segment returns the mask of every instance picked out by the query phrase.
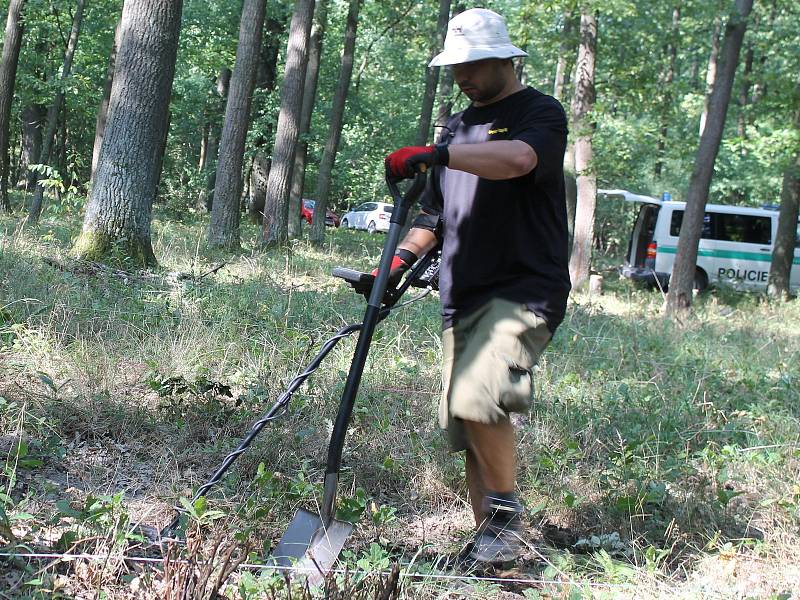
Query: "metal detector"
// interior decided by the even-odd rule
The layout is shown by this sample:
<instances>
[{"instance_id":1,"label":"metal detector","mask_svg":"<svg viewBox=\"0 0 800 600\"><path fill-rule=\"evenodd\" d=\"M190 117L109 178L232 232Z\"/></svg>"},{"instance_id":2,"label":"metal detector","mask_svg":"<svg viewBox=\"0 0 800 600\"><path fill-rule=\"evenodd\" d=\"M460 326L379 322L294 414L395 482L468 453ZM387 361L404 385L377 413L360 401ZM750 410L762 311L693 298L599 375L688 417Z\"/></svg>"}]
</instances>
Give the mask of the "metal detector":
<instances>
[{"instance_id":1,"label":"metal detector","mask_svg":"<svg viewBox=\"0 0 800 600\"><path fill-rule=\"evenodd\" d=\"M320 582L333 566L346 540L353 530L353 524L335 519L336 496L344 442L373 334L378 323L387 317L399 299L411 286L438 289L438 261L440 249L437 245L416 263L396 289L387 289L391 262L410 209L421 193L425 184L425 172L418 172L405 194L400 191L397 180L387 177L387 184L395 204L376 276L340 267L334 268L332 274L345 280L368 300L365 316L361 323L345 326L326 342L308 366L294 378L266 414L252 425L250 431L234 450L227 455L209 480L198 488L192 499L192 504L217 484L239 456L243 454L263 428L282 414L294 393L318 367L338 342L356 331L360 333L346 382L329 444L321 508L319 514L303 509L297 512L270 557L271 564L278 566L294 566L296 570L306 571L312 584ZM183 509L176 507L176 514L172 521L160 531L142 524L134 528L156 543L175 538Z\"/></svg>"},{"instance_id":2,"label":"metal detector","mask_svg":"<svg viewBox=\"0 0 800 600\"><path fill-rule=\"evenodd\" d=\"M324 484L323 500L318 514L302 509L297 512L271 555L276 564L283 566L293 565L298 569L307 570L309 579L312 583L319 582L333 566L346 540L353 530L353 524L335 519L336 496L344 441L375 328L379 320L390 273L390 265L411 206L420 195L425 184L425 173L418 173L409 189L403 196L394 180L387 178L387 183L395 204L377 273L371 289L361 330L343 392L329 445Z\"/></svg>"}]
</instances>

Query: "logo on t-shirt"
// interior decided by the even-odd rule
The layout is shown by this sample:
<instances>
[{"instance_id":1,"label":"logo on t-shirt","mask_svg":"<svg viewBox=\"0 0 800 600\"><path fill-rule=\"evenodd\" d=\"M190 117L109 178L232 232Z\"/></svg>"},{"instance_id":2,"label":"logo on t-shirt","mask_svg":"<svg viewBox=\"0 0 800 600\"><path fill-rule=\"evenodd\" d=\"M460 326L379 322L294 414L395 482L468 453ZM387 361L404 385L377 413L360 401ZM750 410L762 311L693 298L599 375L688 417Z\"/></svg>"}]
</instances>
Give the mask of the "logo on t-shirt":
<instances>
[{"instance_id":1,"label":"logo on t-shirt","mask_svg":"<svg viewBox=\"0 0 800 600\"><path fill-rule=\"evenodd\" d=\"M493 135L501 133L506 133L508 132L508 128L499 128L497 129L490 129L488 132L489 135Z\"/></svg>"}]
</instances>

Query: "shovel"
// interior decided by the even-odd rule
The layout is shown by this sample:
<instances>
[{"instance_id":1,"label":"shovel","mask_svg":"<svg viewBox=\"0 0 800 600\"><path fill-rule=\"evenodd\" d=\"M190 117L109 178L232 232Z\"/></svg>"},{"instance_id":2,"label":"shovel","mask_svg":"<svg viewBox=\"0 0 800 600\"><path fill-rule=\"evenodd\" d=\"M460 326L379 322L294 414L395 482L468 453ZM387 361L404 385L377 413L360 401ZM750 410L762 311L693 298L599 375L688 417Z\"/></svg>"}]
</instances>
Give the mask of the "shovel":
<instances>
[{"instance_id":1,"label":"shovel","mask_svg":"<svg viewBox=\"0 0 800 600\"><path fill-rule=\"evenodd\" d=\"M419 196L425 186L425 175L423 171L416 175L412 184L405 194L401 194L396 181L388 177L386 181L395 203L377 274L368 301L363 323L343 392L329 445L323 491L323 498L319 515L302 508L296 513L271 556L273 564L286 567L293 566L295 570L306 573L310 584L318 585L333 566L353 528L353 524L336 519L335 514L337 488L344 442L375 327L380 319L381 306L388 283L391 262L410 208Z\"/></svg>"}]
</instances>

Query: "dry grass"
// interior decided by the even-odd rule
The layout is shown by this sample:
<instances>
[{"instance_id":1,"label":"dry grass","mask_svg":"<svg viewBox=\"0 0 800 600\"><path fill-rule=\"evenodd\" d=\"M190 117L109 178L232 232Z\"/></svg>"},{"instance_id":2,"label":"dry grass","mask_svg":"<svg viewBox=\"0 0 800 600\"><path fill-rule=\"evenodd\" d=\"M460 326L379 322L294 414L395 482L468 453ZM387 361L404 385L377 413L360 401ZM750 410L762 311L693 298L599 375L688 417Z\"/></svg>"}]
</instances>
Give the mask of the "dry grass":
<instances>
[{"instance_id":1,"label":"dry grass","mask_svg":"<svg viewBox=\"0 0 800 600\"><path fill-rule=\"evenodd\" d=\"M430 298L403 310L383 324L373 346L346 446L340 494L347 507L365 512L343 558L352 578L335 582L341 589L380 597L380 577L363 582L352 571L388 572L394 562L407 567L398 592L401 598L568 597L748 597L775 598L800 587L798 545L800 461L797 378L799 308L719 291L700 299L694 316L678 328L660 318L661 296L612 281L603 297L578 296L536 373L537 401L531 415L517 419L520 436L520 493L528 505L531 548L514 577L565 582L569 585L505 583L424 578L452 573L450 561L471 531L461 457L450 455L435 423L439 355L437 303ZM147 553L126 532L127 523L166 523L177 497L188 498L329 335L345 323L360 319L364 302L326 275L335 263L365 269L376 262L381 239L339 231L322 251L297 242L288 252L234 256L205 253L200 226L159 222L155 244L164 269L147 279L101 271L91 275L58 270L40 260L46 254L68 265L69 227L46 223L38 230L21 231L8 219L0 222L0 410L5 463L2 504L10 531L0 530L3 541L49 551L71 547L108 556L107 560L48 563L2 562L15 596L92 597L101 591L107 598L208 597L220 570L198 579L201 566L164 568L125 562L123 555ZM211 513L197 515L195 556L255 560L265 555L298 506L314 507L322 476L327 440L354 344L342 342L294 398L290 413L266 430L209 499ZM281 577L238 570L220 584L230 597L285 597ZM224 260L227 265L209 277L196 278ZM187 585L200 592L180 597Z\"/></svg>"}]
</instances>

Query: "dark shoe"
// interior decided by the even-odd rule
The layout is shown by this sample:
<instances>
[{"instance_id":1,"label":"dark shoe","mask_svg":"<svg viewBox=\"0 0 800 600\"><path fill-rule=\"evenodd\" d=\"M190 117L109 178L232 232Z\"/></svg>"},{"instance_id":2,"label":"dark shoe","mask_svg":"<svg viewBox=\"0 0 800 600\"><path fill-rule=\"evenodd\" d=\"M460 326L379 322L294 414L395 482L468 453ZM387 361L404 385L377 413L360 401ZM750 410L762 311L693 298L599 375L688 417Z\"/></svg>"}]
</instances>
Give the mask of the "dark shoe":
<instances>
[{"instance_id":1,"label":"dark shoe","mask_svg":"<svg viewBox=\"0 0 800 600\"><path fill-rule=\"evenodd\" d=\"M513 495L487 495L485 499L487 518L478 530L469 557L476 562L489 563L503 563L516 560L522 552L524 545L521 535L523 528L521 517L523 508Z\"/></svg>"}]
</instances>

